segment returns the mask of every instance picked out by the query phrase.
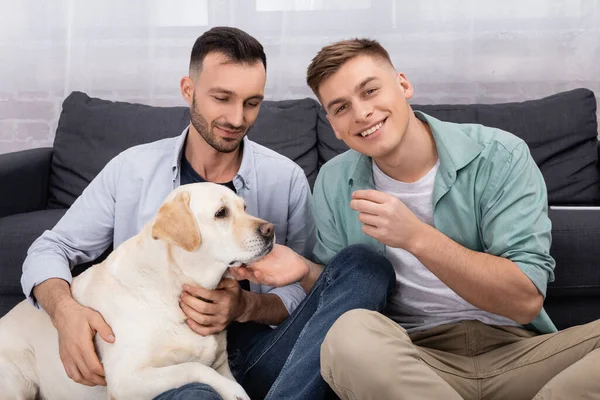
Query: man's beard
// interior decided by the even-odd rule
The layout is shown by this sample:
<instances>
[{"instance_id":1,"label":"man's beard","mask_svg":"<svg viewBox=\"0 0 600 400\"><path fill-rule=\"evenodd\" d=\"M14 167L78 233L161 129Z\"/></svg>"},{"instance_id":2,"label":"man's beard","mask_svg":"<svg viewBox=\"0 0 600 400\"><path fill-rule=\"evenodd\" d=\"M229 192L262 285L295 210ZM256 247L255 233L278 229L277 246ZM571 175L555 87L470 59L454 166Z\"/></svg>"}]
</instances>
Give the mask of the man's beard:
<instances>
[{"instance_id":1,"label":"man's beard","mask_svg":"<svg viewBox=\"0 0 600 400\"><path fill-rule=\"evenodd\" d=\"M196 97L194 93L192 105L190 112L191 118L191 124L207 143L216 150L223 153L230 153L238 149L248 129L249 128L244 125L236 127L226 122L220 123L217 125L231 131L245 132L238 139L224 139L217 136L213 131L214 126L218 124L213 123L209 130L207 120L201 115L196 106Z\"/></svg>"}]
</instances>

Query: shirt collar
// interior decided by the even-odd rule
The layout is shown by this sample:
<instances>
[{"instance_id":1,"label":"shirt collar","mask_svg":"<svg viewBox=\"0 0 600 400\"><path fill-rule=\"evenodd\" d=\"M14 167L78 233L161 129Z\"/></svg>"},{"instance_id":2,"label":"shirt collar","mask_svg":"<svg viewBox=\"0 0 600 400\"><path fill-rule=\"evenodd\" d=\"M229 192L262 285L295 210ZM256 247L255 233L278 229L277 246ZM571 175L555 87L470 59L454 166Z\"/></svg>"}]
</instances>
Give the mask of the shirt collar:
<instances>
[{"instance_id":1,"label":"shirt collar","mask_svg":"<svg viewBox=\"0 0 600 400\"><path fill-rule=\"evenodd\" d=\"M353 150L349 150L355 154L353 154L356 160L355 164L348 183L352 186L356 185L360 187L374 187L373 174L372 176L371 158L363 154L357 152Z\"/></svg>"},{"instance_id":2,"label":"shirt collar","mask_svg":"<svg viewBox=\"0 0 600 400\"><path fill-rule=\"evenodd\" d=\"M441 121L424 113L419 111L415 111L415 116L422 121L426 122L430 126L436 145L440 164L438 173L442 173L442 178L450 186L455 180L457 171L464 167L477 157L483 149L483 146L473 139L457 124ZM350 150L354 152L356 160L352 173L349 180L350 185L356 183L362 186L374 187L372 173L371 158L357 152Z\"/></svg>"},{"instance_id":3,"label":"shirt collar","mask_svg":"<svg viewBox=\"0 0 600 400\"><path fill-rule=\"evenodd\" d=\"M415 111L415 116L422 121L427 123L430 127L435 141L440 161L440 168L455 173L467 165L477 157L483 149L483 146L477 141L468 135L462 124L459 124L441 121L420 111Z\"/></svg>"},{"instance_id":4,"label":"shirt collar","mask_svg":"<svg viewBox=\"0 0 600 400\"><path fill-rule=\"evenodd\" d=\"M179 172L181 159L183 150L189 129L188 125L183 131L177 138L175 146L175 149L172 160L172 164L173 180L176 180Z\"/></svg>"},{"instance_id":5,"label":"shirt collar","mask_svg":"<svg viewBox=\"0 0 600 400\"><path fill-rule=\"evenodd\" d=\"M234 186L238 189L242 187L248 188L251 186L254 161L254 155L252 143L246 135L243 139L242 158L240 168L233 180ZM176 141L174 154L172 160L173 182L177 181L179 176L181 159L182 159L184 146L189 130L189 126L185 128Z\"/></svg>"},{"instance_id":6,"label":"shirt collar","mask_svg":"<svg viewBox=\"0 0 600 400\"><path fill-rule=\"evenodd\" d=\"M246 135L243 139L242 158L241 164L237 174L234 179L234 184L237 188L239 184L246 188L250 188L252 184L255 171L254 164L255 164L254 160L255 158L254 149L250 140ZM238 180L238 183L235 181Z\"/></svg>"}]
</instances>

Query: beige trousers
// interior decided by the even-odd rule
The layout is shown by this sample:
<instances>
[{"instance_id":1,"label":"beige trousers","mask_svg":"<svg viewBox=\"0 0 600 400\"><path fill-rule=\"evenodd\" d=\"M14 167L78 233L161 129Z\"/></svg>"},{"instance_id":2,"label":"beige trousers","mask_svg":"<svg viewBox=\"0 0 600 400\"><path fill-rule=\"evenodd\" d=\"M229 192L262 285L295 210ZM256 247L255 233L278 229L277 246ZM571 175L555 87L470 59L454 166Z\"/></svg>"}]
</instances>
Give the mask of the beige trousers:
<instances>
[{"instance_id":1,"label":"beige trousers","mask_svg":"<svg viewBox=\"0 0 600 400\"><path fill-rule=\"evenodd\" d=\"M321 372L324 379L342 399L362 400L439 399L504 399L508 400L533 399L600 399L600 320L584 325L570 328L557 333L540 335L515 327L492 327L474 320L441 326L426 331L409 334L396 323L379 313L365 310L353 310L342 315L329 331L321 347Z\"/></svg>"}]
</instances>

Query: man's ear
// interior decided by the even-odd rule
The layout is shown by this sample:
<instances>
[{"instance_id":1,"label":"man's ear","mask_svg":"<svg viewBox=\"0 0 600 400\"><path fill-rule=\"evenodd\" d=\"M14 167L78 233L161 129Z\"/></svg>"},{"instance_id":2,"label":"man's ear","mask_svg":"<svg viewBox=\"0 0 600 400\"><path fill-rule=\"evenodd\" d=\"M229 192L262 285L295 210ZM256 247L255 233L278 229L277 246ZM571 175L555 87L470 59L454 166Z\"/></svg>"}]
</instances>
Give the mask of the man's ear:
<instances>
[{"instance_id":1,"label":"man's ear","mask_svg":"<svg viewBox=\"0 0 600 400\"><path fill-rule=\"evenodd\" d=\"M404 96L407 100L412 98L414 94L414 88L410 82L402 72L401 72L396 75L396 80L398 84L401 88L404 94Z\"/></svg>"},{"instance_id":2,"label":"man's ear","mask_svg":"<svg viewBox=\"0 0 600 400\"><path fill-rule=\"evenodd\" d=\"M341 137L341 136L335 128L333 124L329 115L329 113L326 113L326 117L328 120L336 137L338 140L342 140Z\"/></svg>"},{"instance_id":3,"label":"man's ear","mask_svg":"<svg viewBox=\"0 0 600 400\"><path fill-rule=\"evenodd\" d=\"M182 248L189 252L196 250L199 246L201 242L201 236L198 226L189 206L190 196L188 192L183 191L179 193L171 200L163 204L159 210L152 226L152 238L163 240L168 243Z\"/></svg>"},{"instance_id":4,"label":"man's ear","mask_svg":"<svg viewBox=\"0 0 600 400\"><path fill-rule=\"evenodd\" d=\"M180 83L180 87L181 93L185 101L191 106L193 101L194 89L194 83L192 79L188 76L185 76L181 78Z\"/></svg>"}]
</instances>

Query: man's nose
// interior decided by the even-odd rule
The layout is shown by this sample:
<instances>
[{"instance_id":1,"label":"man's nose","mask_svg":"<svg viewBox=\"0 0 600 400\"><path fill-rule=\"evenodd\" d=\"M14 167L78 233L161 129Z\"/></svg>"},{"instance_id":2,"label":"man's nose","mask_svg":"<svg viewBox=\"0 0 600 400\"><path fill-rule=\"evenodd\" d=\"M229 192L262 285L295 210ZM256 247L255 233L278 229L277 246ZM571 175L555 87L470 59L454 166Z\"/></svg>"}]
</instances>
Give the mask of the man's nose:
<instances>
[{"instance_id":1,"label":"man's nose","mask_svg":"<svg viewBox=\"0 0 600 400\"><path fill-rule=\"evenodd\" d=\"M354 105L355 120L358 122L362 122L368 119L373 113L373 108L367 103L359 103L361 104Z\"/></svg>"},{"instance_id":2,"label":"man's nose","mask_svg":"<svg viewBox=\"0 0 600 400\"><path fill-rule=\"evenodd\" d=\"M228 114L227 118L229 123L233 126L237 128L241 128L243 126L244 122L244 114L243 105L234 105Z\"/></svg>"}]
</instances>

